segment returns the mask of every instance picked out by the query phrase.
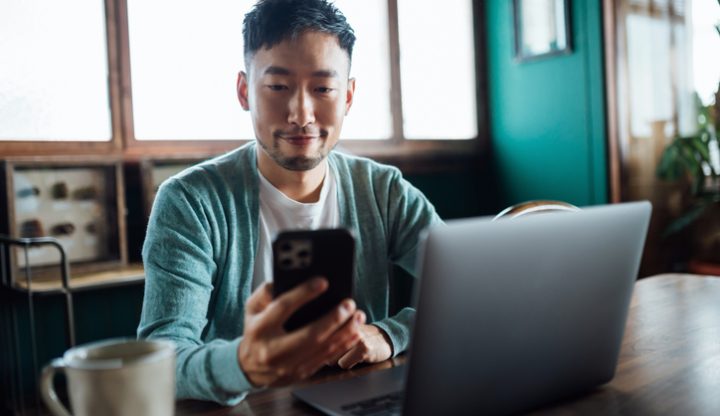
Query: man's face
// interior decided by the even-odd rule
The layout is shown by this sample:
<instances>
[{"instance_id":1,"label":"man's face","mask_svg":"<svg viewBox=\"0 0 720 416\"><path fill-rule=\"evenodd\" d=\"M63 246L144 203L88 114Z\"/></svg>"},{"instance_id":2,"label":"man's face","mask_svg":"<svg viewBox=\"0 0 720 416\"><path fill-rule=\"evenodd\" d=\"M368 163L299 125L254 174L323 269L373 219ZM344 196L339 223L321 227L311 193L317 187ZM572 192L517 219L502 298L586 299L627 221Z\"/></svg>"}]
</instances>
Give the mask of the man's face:
<instances>
[{"instance_id":1,"label":"man's face","mask_svg":"<svg viewBox=\"0 0 720 416\"><path fill-rule=\"evenodd\" d=\"M288 170L301 171L313 169L323 160L338 141L344 117L351 107L354 90L354 80L348 80L349 60L346 52L341 49L335 36L319 32L307 31L293 40L286 40L270 48L258 50L250 61L247 74L242 72L238 76L238 96L243 109L250 111L257 140L264 153L260 157L267 156L280 166Z\"/></svg>"}]
</instances>

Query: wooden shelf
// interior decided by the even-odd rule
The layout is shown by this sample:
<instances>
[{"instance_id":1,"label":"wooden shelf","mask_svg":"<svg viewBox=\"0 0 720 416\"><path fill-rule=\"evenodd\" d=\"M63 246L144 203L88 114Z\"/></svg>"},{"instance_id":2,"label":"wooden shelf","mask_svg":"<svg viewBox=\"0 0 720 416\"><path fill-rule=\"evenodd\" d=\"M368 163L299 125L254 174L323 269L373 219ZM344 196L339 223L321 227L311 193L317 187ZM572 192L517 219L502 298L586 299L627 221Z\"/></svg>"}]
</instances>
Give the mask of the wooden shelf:
<instances>
[{"instance_id":1,"label":"wooden shelf","mask_svg":"<svg viewBox=\"0 0 720 416\"><path fill-rule=\"evenodd\" d=\"M71 269L71 275L69 284L72 289L83 289L112 286L139 282L144 281L144 271L141 264L131 264L120 268L98 272L74 275ZM62 282L59 273L56 277L33 280L31 283L31 288L33 292L56 292L62 290ZM28 290L27 284L23 279L19 279L16 283L15 288L24 291Z\"/></svg>"}]
</instances>

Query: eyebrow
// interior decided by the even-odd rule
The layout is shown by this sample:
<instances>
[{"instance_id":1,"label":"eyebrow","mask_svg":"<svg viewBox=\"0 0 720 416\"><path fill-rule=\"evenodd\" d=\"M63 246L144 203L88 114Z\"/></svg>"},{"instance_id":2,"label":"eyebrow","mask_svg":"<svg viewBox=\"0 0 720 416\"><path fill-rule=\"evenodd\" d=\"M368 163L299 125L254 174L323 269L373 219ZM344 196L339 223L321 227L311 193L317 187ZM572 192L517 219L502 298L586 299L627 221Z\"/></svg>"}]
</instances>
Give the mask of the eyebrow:
<instances>
[{"instance_id":1,"label":"eyebrow","mask_svg":"<svg viewBox=\"0 0 720 416\"><path fill-rule=\"evenodd\" d=\"M269 66L264 70L263 75L291 75L292 73L289 69L281 67L275 66ZM338 76L337 71L333 70L319 70L315 71L311 74L313 77L330 78L334 78Z\"/></svg>"},{"instance_id":2,"label":"eyebrow","mask_svg":"<svg viewBox=\"0 0 720 416\"><path fill-rule=\"evenodd\" d=\"M266 75L290 75L291 71L285 68L276 66L269 66L264 70L263 74Z\"/></svg>"},{"instance_id":3,"label":"eyebrow","mask_svg":"<svg viewBox=\"0 0 720 416\"><path fill-rule=\"evenodd\" d=\"M333 70L320 70L312 73L313 78L314 77L333 78L334 78L338 76L338 75L337 71Z\"/></svg>"}]
</instances>

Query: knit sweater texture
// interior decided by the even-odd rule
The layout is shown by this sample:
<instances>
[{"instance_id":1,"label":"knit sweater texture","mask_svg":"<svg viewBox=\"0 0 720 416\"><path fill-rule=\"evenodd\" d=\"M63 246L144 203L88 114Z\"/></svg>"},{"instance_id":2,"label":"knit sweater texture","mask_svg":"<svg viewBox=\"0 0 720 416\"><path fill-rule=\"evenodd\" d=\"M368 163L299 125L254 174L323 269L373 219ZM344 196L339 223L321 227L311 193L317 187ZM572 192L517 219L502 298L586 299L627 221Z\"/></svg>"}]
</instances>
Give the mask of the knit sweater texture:
<instances>
[{"instance_id":1,"label":"knit sweater texture","mask_svg":"<svg viewBox=\"0 0 720 416\"><path fill-rule=\"evenodd\" d=\"M251 293L258 238L259 188L255 143L250 143L231 152L187 169L164 182L159 189L152 210L142 253L146 278L142 315L137 333L139 338L172 340L176 345L176 398L190 398L213 401L227 405L237 405L252 388L238 363L237 350L243 334L244 305ZM441 221L433 207L422 194L401 176L399 170L369 160L332 151L328 156L329 167L336 178L340 225L352 231L356 239L354 298L359 308L366 312L367 320L385 331L390 338L395 356L407 349L415 311L410 307L388 317L390 304L389 276L392 263L415 275L416 252L422 230Z\"/></svg>"}]
</instances>

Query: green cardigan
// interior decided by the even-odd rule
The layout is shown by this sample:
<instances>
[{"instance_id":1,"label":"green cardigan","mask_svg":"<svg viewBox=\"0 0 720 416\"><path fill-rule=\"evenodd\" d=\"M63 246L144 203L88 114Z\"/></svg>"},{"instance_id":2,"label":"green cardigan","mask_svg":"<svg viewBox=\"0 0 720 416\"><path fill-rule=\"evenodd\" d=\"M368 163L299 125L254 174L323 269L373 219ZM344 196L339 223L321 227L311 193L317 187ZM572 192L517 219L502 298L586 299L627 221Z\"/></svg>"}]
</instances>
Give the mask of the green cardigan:
<instances>
[{"instance_id":1,"label":"green cardigan","mask_svg":"<svg viewBox=\"0 0 720 416\"><path fill-rule=\"evenodd\" d=\"M150 218L142 254L146 279L142 314L137 337L170 339L175 342L177 349L176 377L177 397L210 400L229 405L237 404L251 388L238 363L237 349L243 333L244 304L251 292L258 237L259 193L255 143L250 143L229 153L190 168L164 182L158 192ZM337 181L340 225L353 231L357 241L354 293L358 307L366 312L368 321L385 330L392 340L394 354L407 350L414 310L406 308L389 318L389 264L394 263L413 273L419 233L425 228L441 221L433 207L419 191L402 178L397 169L362 158L331 152L327 159Z\"/></svg>"}]
</instances>

